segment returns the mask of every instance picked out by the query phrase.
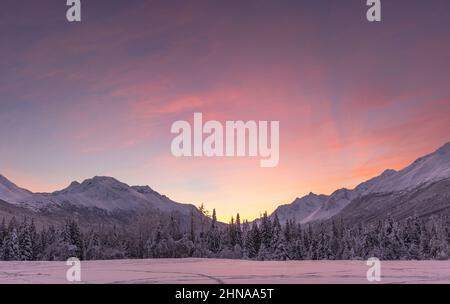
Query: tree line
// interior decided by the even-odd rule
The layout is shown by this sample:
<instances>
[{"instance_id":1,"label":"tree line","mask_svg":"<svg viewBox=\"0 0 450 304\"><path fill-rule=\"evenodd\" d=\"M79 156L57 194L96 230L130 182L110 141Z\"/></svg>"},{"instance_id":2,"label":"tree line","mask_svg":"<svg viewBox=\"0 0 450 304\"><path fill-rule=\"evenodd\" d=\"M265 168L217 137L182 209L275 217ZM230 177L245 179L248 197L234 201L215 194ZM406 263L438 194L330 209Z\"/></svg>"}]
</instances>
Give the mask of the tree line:
<instances>
[{"instance_id":1,"label":"tree line","mask_svg":"<svg viewBox=\"0 0 450 304\"><path fill-rule=\"evenodd\" d=\"M181 225L179 217L173 215L156 223L152 220L151 225L144 222L137 224L133 229L101 226L84 231L75 220L69 220L59 227L50 226L37 229L34 220L25 218L19 221L13 217L8 223L3 219L0 228L0 259L8 261L13 260L65 260L71 256L84 260L158 258L184 258L188 257L266 260L345 260L364 259L375 257L385 260L403 260L448 259L450 254L450 232L449 217L445 215L426 218L411 217L397 222L391 216L374 224L347 225L342 219L334 219L322 223L303 225L290 220L281 225L277 216L269 217L266 213L258 220L251 223L247 221L241 222L239 214L226 225L218 223L215 210L210 215L200 207L201 212L209 217L208 221L197 222L192 213L190 225Z\"/></svg>"}]
</instances>

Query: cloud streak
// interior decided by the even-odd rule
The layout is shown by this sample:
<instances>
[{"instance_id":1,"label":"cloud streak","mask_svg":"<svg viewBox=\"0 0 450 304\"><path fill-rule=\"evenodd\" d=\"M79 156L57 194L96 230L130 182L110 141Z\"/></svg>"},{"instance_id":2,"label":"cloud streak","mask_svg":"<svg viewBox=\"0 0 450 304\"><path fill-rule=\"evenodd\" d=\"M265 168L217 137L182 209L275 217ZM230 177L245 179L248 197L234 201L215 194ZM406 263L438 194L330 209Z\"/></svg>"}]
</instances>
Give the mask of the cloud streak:
<instances>
[{"instance_id":1,"label":"cloud streak","mask_svg":"<svg viewBox=\"0 0 450 304\"><path fill-rule=\"evenodd\" d=\"M182 202L204 203L210 208L216 207L223 219L238 211L250 218L309 192L328 193L339 187L350 187L388 168L398 169L449 140L450 82L450 22L446 13L450 9L448 1L397 1L387 4L384 20L380 26L367 23L361 13L361 1L349 1L344 5L328 1L313 2L305 1L174 1L93 1L86 4L83 22L76 26L65 22L61 1L47 0L37 6L26 1L9 1L11 13L20 17L1 16L0 33L2 37L0 83L0 119L2 123L0 157L4 163L0 169L19 177L31 190L52 191L55 185L107 173L132 184L148 184ZM281 158L278 168L261 169L253 158L175 159L170 154L170 125L177 120L191 119L193 112L202 112L206 120L279 120L281 127Z\"/></svg>"}]
</instances>

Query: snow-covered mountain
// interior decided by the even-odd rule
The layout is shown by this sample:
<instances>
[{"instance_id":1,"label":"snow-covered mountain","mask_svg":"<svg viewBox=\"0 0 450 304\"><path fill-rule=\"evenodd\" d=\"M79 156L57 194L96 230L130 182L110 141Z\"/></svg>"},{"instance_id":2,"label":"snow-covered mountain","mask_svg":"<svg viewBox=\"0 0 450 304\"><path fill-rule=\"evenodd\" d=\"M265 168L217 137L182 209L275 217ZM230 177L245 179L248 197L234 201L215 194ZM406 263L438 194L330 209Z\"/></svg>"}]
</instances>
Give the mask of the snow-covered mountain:
<instances>
[{"instance_id":1,"label":"snow-covered mountain","mask_svg":"<svg viewBox=\"0 0 450 304\"><path fill-rule=\"evenodd\" d=\"M399 171L387 170L378 176L362 183L353 189L338 189L330 195L319 195L311 193L304 197L295 199L291 204L279 206L271 216L277 215L281 223L291 219L301 223L306 223L319 220L325 220L340 214L345 214L355 219L362 218L378 217L391 212L395 207L396 202L401 201L404 208L412 208L408 202L414 202L414 206L425 211L427 205L423 203L433 201L433 210L439 210L445 202L450 201L448 188L450 177L450 142L430 154L420 158L407 167ZM202 216L193 205L177 203L146 186L130 186L111 177L96 177L80 182L73 182L65 189L51 193L35 193L19 187L0 174L0 200L26 210L46 214L62 214L66 216L75 212L85 217L93 214L92 221L96 221L99 210L102 217L108 214L141 214L156 211L168 214L174 212L186 216L186 221L192 212L201 218ZM408 210L397 210L397 214L410 214Z\"/></svg>"},{"instance_id":2,"label":"snow-covered mountain","mask_svg":"<svg viewBox=\"0 0 450 304\"><path fill-rule=\"evenodd\" d=\"M391 170L386 170L382 175L359 185L355 190L362 194L377 193L386 193L412 189L424 184L427 184L450 177L450 142L435 151L435 152L420 158L407 167L399 171Z\"/></svg>"},{"instance_id":3,"label":"snow-covered mountain","mask_svg":"<svg viewBox=\"0 0 450 304\"><path fill-rule=\"evenodd\" d=\"M3 200L9 202L18 202L32 195L33 193L25 189L19 187L0 174L0 200Z\"/></svg>"},{"instance_id":4,"label":"snow-covered mountain","mask_svg":"<svg viewBox=\"0 0 450 304\"><path fill-rule=\"evenodd\" d=\"M338 214L353 201L375 194L380 194L384 197L404 194L416 189L425 187L434 183L450 178L450 143L447 144L430 154L420 158L407 167L399 171L391 170L387 170L378 176L360 184L354 189L340 189L336 191L329 196L311 194L296 200L290 204L281 206L276 209L273 214L277 214L281 222L292 219L302 223L328 219Z\"/></svg>"},{"instance_id":5,"label":"snow-covered mountain","mask_svg":"<svg viewBox=\"0 0 450 304\"><path fill-rule=\"evenodd\" d=\"M96 177L86 180L81 183L73 182L65 189L51 193L33 193L29 191L18 187L1 175L0 180L0 199L9 203L19 206L38 211L43 209L48 210L71 207L76 208L98 209L108 212L137 212L155 210L162 212L178 212L181 214L188 215L197 209L192 205L184 204L175 202L153 190L147 186L129 186L111 177Z\"/></svg>"},{"instance_id":6,"label":"snow-covered mountain","mask_svg":"<svg viewBox=\"0 0 450 304\"><path fill-rule=\"evenodd\" d=\"M303 222L308 221L308 217L314 216L328 199L329 197L325 195L317 195L311 192L306 196L300 198L296 198L291 204L279 206L275 212L281 222L292 219L298 222Z\"/></svg>"}]
</instances>

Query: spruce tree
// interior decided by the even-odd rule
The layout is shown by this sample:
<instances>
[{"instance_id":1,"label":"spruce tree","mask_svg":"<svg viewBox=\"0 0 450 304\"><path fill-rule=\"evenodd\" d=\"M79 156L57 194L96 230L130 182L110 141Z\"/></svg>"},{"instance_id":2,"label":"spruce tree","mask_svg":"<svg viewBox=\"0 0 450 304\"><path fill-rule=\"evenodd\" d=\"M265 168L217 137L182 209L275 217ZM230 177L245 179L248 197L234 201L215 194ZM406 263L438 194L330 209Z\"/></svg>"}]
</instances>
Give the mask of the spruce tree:
<instances>
[{"instance_id":1,"label":"spruce tree","mask_svg":"<svg viewBox=\"0 0 450 304\"><path fill-rule=\"evenodd\" d=\"M238 214L237 212L236 219L235 229L236 233L236 244L240 246L242 249L243 244L242 233L241 221L239 212Z\"/></svg>"},{"instance_id":2,"label":"spruce tree","mask_svg":"<svg viewBox=\"0 0 450 304\"><path fill-rule=\"evenodd\" d=\"M16 261L21 259L20 248L18 234L16 228L12 228L12 229L8 234L4 243L3 255L3 259L7 261Z\"/></svg>"},{"instance_id":3,"label":"spruce tree","mask_svg":"<svg viewBox=\"0 0 450 304\"><path fill-rule=\"evenodd\" d=\"M33 259L33 246L30 233L28 227L25 227L21 233L19 240L20 255L20 259L24 261L29 261Z\"/></svg>"},{"instance_id":4,"label":"spruce tree","mask_svg":"<svg viewBox=\"0 0 450 304\"><path fill-rule=\"evenodd\" d=\"M268 217L267 212L264 212L263 216L261 220L260 230L261 234L261 244L264 245L265 250L269 252L271 247L272 237L272 224L269 218Z\"/></svg>"},{"instance_id":5,"label":"spruce tree","mask_svg":"<svg viewBox=\"0 0 450 304\"><path fill-rule=\"evenodd\" d=\"M221 241L220 234L217 222L216 212L214 208L213 211L211 223L210 228L207 234L208 249L213 253L217 253L220 251L221 247Z\"/></svg>"}]
</instances>

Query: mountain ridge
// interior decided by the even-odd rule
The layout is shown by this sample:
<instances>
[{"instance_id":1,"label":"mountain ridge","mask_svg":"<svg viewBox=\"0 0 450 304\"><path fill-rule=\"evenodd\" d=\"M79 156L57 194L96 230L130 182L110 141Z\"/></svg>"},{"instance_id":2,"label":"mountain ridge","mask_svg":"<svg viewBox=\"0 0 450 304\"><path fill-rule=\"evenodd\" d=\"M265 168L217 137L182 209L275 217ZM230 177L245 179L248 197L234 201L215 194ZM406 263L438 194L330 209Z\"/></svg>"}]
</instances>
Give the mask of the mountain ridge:
<instances>
[{"instance_id":1,"label":"mountain ridge","mask_svg":"<svg viewBox=\"0 0 450 304\"><path fill-rule=\"evenodd\" d=\"M73 181L65 188L49 193L34 193L18 186L0 174L0 199L8 203L36 211L52 212L56 209L88 208L102 210L108 213L115 212L136 213L157 210L167 213L176 212L187 216L193 212L200 213L194 205L175 202L168 197L159 193L148 186L130 186L113 177L105 176L96 176L86 179L81 182ZM278 215L280 222L294 220L300 223L306 223L329 219L341 213L346 208L346 213L350 213L347 207L353 202L364 198L373 199L375 194L379 194L389 200L388 195L401 195L428 185L450 178L450 141L433 152L418 158L409 165L400 170L387 169L381 174L361 183L352 189L341 188L328 195L311 193L302 197L298 197L291 203L278 206L271 216ZM354 204L359 207L364 204Z\"/></svg>"},{"instance_id":2,"label":"mountain ridge","mask_svg":"<svg viewBox=\"0 0 450 304\"><path fill-rule=\"evenodd\" d=\"M352 189L341 188L335 191L327 197L327 199L316 204L311 205L310 194L301 198L296 198L292 203L279 206L271 215L272 217L276 214L281 222L292 220L303 223L329 219L337 215L354 200L363 197L374 194L403 193L450 178L450 141L433 152L418 158L406 167L400 170L386 169L383 173L357 185Z\"/></svg>"},{"instance_id":3,"label":"mountain ridge","mask_svg":"<svg viewBox=\"0 0 450 304\"><path fill-rule=\"evenodd\" d=\"M148 186L130 186L112 177L104 176L97 176L86 179L80 183L76 181L71 182L70 185L63 189L47 193L34 193L25 189L20 188L3 176L2 175L0 185L0 199L14 205L35 210L58 208L69 204L75 207L95 208L111 212L119 210L130 212L147 211L153 209L157 209L163 212L173 212L177 211L185 215L187 215L197 209L194 205L177 203L166 196L155 191Z\"/></svg>"}]
</instances>

